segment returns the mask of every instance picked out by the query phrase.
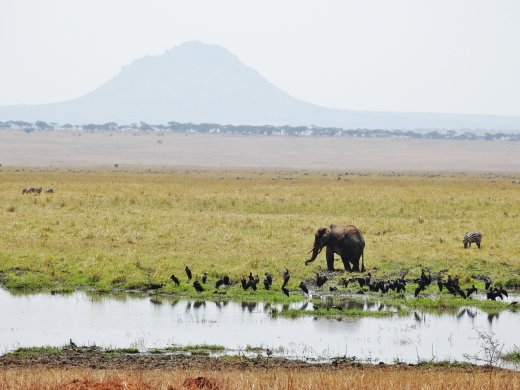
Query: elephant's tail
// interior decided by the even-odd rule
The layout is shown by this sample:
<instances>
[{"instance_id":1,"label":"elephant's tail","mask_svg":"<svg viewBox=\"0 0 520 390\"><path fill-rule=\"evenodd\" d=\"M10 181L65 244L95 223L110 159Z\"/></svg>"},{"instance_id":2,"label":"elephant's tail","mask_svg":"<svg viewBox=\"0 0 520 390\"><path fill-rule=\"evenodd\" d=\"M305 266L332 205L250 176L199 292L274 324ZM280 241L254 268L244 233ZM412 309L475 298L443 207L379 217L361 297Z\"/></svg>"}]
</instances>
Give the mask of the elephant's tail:
<instances>
[{"instance_id":1,"label":"elephant's tail","mask_svg":"<svg viewBox=\"0 0 520 390\"><path fill-rule=\"evenodd\" d=\"M362 265L361 272L365 272L364 259L364 249L362 252Z\"/></svg>"}]
</instances>

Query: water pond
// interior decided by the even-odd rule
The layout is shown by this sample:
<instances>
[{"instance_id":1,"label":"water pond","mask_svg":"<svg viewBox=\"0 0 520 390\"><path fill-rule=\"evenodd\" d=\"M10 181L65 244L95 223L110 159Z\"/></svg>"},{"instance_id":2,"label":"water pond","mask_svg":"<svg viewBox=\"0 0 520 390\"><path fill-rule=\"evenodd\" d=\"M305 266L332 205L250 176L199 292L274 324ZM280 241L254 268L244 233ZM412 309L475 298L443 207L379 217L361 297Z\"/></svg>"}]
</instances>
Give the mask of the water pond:
<instances>
[{"instance_id":1,"label":"water pond","mask_svg":"<svg viewBox=\"0 0 520 390\"><path fill-rule=\"evenodd\" d=\"M0 323L0 352L4 353L20 347L66 345L71 338L77 345L94 345L110 348L134 347L144 352L174 344L179 345L211 344L223 346L233 353L247 352L254 348L263 353L268 349L275 355L312 361L319 361L346 356L364 361L392 363L398 361L416 363L420 360L435 360L468 361L467 355L481 355L482 345L477 332L492 332L505 351L520 345L520 313L506 311L490 314L475 308L462 308L453 313L425 313L418 311L403 316L341 318L341 320L304 316L296 318L287 318L272 315L272 309L282 310L282 304L251 303L227 301L211 302L127 294L99 296L81 292L53 295L47 293L23 295L15 295L0 289L0 309L2 316ZM368 310L393 310L377 303L357 302L353 306ZM291 308L312 310L311 302L290 304Z\"/></svg>"}]
</instances>

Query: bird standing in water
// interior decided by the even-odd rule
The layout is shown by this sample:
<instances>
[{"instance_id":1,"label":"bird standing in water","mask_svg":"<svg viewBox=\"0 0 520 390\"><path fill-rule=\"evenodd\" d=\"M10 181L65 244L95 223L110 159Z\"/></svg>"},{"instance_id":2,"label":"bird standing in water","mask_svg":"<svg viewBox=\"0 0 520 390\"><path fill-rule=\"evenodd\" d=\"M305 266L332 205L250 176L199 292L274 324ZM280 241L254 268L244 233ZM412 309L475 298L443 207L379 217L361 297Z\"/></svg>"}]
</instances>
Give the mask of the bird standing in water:
<instances>
[{"instance_id":1,"label":"bird standing in water","mask_svg":"<svg viewBox=\"0 0 520 390\"><path fill-rule=\"evenodd\" d=\"M309 293L309 291L307 287L303 281L302 281L299 286L302 291L306 294L308 295Z\"/></svg>"}]
</instances>

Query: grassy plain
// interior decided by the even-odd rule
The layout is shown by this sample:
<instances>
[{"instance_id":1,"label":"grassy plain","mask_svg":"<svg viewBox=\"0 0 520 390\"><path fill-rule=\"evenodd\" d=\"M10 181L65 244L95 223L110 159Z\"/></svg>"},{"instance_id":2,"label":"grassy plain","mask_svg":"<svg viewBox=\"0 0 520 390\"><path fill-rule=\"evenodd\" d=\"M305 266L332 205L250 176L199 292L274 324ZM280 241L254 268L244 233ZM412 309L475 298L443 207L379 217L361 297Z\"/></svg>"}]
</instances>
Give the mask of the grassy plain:
<instances>
[{"instance_id":1,"label":"grassy plain","mask_svg":"<svg viewBox=\"0 0 520 390\"><path fill-rule=\"evenodd\" d=\"M0 175L0 283L10 289L45 289L66 290L89 287L102 291L121 289L143 290L151 283L167 282L160 292L194 295L193 287L187 284L184 268L188 264L197 277L207 271L212 286L218 276L227 274L237 281L242 275L274 273L276 293L241 291L237 286L227 296L286 299L279 291L282 271L287 267L291 272L290 290L298 290L298 283L325 268L324 252L310 267L304 265L316 228L333 223L357 225L362 231L366 240L365 265L374 277L392 277L408 270L408 277L418 277L423 266L435 273L443 270L460 277L462 284L473 284L472 275L488 275L497 283L507 286L520 286L519 218L520 210L520 185L512 182L511 178L494 175L418 175L348 174L344 172L154 170L71 170L1 169ZM482 248L464 249L462 243L464 232L479 229L483 234ZM31 186L54 187L54 194L22 195L22 189ZM177 289L168 279L173 272L183 283ZM212 294L212 288L201 294L206 298ZM336 268L343 266L338 259ZM482 282L474 282L481 289Z\"/></svg>"},{"instance_id":2,"label":"grassy plain","mask_svg":"<svg viewBox=\"0 0 520 390\"><path fill-rule=\"evenodd\" d=\"M73 368L66 370L43 368L0 368L0 389L19 390L79 390L87 389L112 390L191 389L203 388L214 389L333 389L343 389L348 388L363 389L517 389L520 385L520 376L518 372L476 367L402 367L396 366L376 367L364 366L338 369L330 367L307 367L300 369L272 368L268 370L262 369L229 369L223 368L216 371L189 368L153 370L106 370ZM190 386L195 378L202 378L207 387Z\"/></svg>"}]
</instances>

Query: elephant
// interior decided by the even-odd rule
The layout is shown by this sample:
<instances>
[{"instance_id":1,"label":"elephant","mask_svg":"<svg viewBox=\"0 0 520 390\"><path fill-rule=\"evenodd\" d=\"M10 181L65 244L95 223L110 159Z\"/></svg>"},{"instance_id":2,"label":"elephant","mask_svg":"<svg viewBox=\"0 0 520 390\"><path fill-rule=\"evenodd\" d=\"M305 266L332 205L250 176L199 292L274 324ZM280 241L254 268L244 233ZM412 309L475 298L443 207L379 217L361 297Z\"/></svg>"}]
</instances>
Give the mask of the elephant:
<instances>
[{"instance_id":1,"label":"elephant","mask_svg":"<svg viewBox=\"0 0 520 390\"><path fill-rule=\"evenodd\" d=\"M312 252L312 257L305 262L306 265L314 261L325 246L327 247L326 252L327 270L334 271L334 253L340 255L346 271L360 272L359 265L359 259L362 258L362 265L361 272L365 272L363 251L364 253L365 241L359 229L352 225L342 226L333 224L328 227L322 227L317 230L315 234L313 249L308 253Z\"/></svg>"}]
</instances>

